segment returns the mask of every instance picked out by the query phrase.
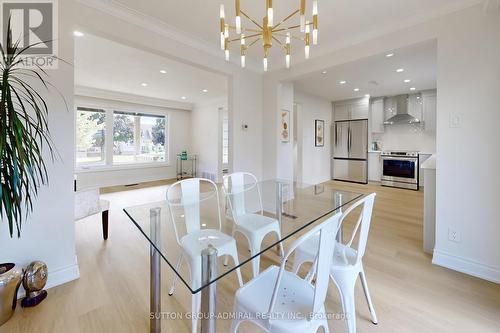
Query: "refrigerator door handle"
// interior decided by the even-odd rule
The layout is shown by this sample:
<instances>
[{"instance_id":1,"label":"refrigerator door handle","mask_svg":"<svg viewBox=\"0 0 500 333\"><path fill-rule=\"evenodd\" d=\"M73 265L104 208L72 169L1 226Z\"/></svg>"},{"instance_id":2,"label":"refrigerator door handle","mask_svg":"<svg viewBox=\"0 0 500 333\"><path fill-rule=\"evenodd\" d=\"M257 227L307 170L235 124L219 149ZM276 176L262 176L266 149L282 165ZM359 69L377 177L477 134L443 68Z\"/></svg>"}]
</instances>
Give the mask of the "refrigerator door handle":
<instances>
[{"instance_id":1,"label":"refrigerator door handle","mask_svg":"<svg viewBox=\"0 0 500 333\"><path fill-rule=\"evenodd\" d=\"M351 130L349 126L348 133L348 152L350 155L351 149Z\"/></svg>"}]
</instances>

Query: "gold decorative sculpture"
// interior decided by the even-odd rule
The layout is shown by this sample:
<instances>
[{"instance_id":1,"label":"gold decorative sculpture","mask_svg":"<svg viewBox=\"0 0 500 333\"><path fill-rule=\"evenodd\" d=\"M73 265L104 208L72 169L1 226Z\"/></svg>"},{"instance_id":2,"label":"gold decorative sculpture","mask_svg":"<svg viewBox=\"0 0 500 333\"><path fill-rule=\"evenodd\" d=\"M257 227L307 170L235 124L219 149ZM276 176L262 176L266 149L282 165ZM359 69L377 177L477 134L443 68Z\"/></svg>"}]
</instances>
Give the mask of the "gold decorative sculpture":
<instances>
[{"instance_id":1,"label":"gold decorative sculpture","mask_svg":"<svg viewBox=\"0 0 500 333\"><path fill-rule=\"evenodd\" d=\"M46 264L40 261L34 261L26 268L24 277L23 282L23 286L26 291L26 297L22 300L21 305L23 307L32 307L37 305L45 299L47 295L47 291L43 289L47 281L48 273Z\"/></svg>"},{"instance_id":2,"label":"gold decorative sculpture","mask_svg":"<svg viewBox=\"0 0 500 333\"><path fill-rule=\"evenodd\" d=\"M0 326L9 320L12 316L16 307L17 303L17 294L22 278L22 268L12 263L6 263L4 264L0 264Z\"/></svg>"}]
</instances>

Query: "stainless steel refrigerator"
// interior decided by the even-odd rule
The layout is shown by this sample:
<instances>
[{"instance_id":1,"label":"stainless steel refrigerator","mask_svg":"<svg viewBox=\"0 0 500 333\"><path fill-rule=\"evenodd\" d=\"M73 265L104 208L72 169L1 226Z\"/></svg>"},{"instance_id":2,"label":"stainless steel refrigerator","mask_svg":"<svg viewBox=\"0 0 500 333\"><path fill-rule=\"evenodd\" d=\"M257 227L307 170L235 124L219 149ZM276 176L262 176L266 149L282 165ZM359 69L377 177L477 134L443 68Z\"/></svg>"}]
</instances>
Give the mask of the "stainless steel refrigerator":
<instances>
[{"instance_id":1,"label":"stainless steel refrigerator","mask_svg":"<svg viewBox=\"0 0 500 333\"><path fill-rule=\"evenodd\" d=\"M333 138L333 158L332 169L333 179L337 180L367 184L368 182L368 120L353 120L339 121L335 122L332 130Z\"/></svg>"}]
</instances>

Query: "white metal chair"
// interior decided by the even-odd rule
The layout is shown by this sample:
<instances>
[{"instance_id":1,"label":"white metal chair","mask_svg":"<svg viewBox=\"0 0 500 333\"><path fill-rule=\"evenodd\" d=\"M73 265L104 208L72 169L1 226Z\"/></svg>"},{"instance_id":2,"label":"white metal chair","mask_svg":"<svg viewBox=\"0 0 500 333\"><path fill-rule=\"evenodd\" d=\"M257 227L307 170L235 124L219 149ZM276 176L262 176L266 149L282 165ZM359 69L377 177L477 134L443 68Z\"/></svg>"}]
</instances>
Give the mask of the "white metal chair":
<instances>
[{"instance_id":1,"label":"white metal chair","mask_svg":"<svg viewBox=\"0 0 500 333\"><path fill-rule=\"evenodd\" d=\"M334 237L338 227L341 214L337 214L318 225L296 240L291 246L282 260L280 267L271 266L241 288L236 292L234 310L235 318L232 322L231 333L236 332L240 324L245 321L251 321L266 331L271 333L285 333L289 332L314 333L322 326L325 333L329 332L328 323L324 303L327 292L330 267L334 250L334 242L331 241ZM294 273L284 270L288 258L300 244L319 233L319 244L316 256L317 260L316 271L316 282L314 286Z\"/></svg>"},{"instance_id":2,"label":"white metal chair","mask_svg":"<svg viewBox=\"0 0 500 333\"><path fill-rule=\"evenodd\" d=\"M219 195L217 185L212 181L207 179L193 178L176 182L167 189L167 200L177 242L182 251L177 261L176 270L180 270L183 260L187 261L190 270L191 280L191 288L195 289L201 287L201 252L210 244L217 249L218 256L231 256L236 266L239 263L235 239L221 232L221 219ZM192 314L199 313L201 304L200 300L201 292L192 296ZM192 318L192 332L197 333L197 315ZM206 227L214 217L217 225L215 229L206 228L202 229L202 226ZM175 274L168 295L173 295L177 278ZM214 214L207 213L200 208L206 203ZM240 287L243 284L239 267L236 272ZM179 230L181 224L186 230L185 235L181 236ZM180 226L176 225L181 220Z\"/></svg>"},{"instance_id":3,"label":"white metal chair","mask_svg":"<svg viewBox=\"0 0 500 333\"><path fill-rule=\"evenodd\" d=\"M247 238L250 248L251 256L255 256L260 250L263 239L270 233L275 233L278 239L281 239L281 232L278 220L263 215L263 206L261 193L257 179L253 174L246 172L238 172L225 176L223 179L224 191L228 199L228 202L234 223L232 232L233 238L237 232L242 234ZM255 277L259 274L260 256L256 256L252 261L252 266L253 276ZM279 247L281 256L283 256L283 248L280 242Z\"/></svg>"},{"instance_id":4,"label":"white metal chair","mask_svg":"<svg viewBox=\"0 0 500 333\"><path fill-rule=\"evenodd\" d=\"M347 332L352 333L356 333L356 323L355 300L354 292L358 275L359 275L368 305L373 323L378 325L378 321L370 295L362 262L366 247L371 219L374 202L376 194L373 193L356 202L343 213L340 219L341 226L346 217L358 207L363 205L362 210L354 228L351 237L347 243L343 244L335 241L335 249L330 272L330 276L337 287L340 294L343 310L346 315L346 324ZM314 262L319 240L318 236L312 238L307 242L300 245L295 253L293 271L297 273L302 264L306 262ZM357 249L353 248L353 242L359 232ZM308 276L312 279L312 273Z\"/></svg>"}]
</instances>

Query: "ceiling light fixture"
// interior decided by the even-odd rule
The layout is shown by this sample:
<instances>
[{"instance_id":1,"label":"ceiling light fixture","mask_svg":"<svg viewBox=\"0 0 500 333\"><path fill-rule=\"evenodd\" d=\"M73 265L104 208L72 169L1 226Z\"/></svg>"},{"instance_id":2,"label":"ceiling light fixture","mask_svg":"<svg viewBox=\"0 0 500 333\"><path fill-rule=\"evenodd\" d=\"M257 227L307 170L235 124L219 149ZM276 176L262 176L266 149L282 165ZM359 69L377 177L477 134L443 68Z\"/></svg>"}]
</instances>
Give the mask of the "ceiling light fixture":
<instances>
[{"instance_id":1,"label":"ceiling light fixture","mask_svg":"<svg viewBox=\"0 0 500 333\"><path fill-rule=\"evenodd\" d=\"M324 70L320 73L325 74L327 74L327 72L328 71Z\"/></svg>"},{"instance_id":2,"label":"ceiling light fixture","mask_svg":"<svg viewBox=\"0 0 500 333\"><path fill-rule=\"evenodd\" d=\"M186 100L188 98L186 96L182 96L181 98L182 100Z\"/></svg>"},{"instance_id":3,"label":"ceiling light fixture","mask_svg":"<svg viewBox=\"0 0 500 333\"><path fill-rule=\"evenodd\" d=\"M162 74L166 74L168 72L165 70L160 70L161 75Z\"/></svg>"},{"instance_id":4,"label":"ceiling light fixture","mask_svg":"<svg viewBox=\"0 0 500 333\"><path fill-rule=\"evenodd\" d=\"M370 94L366 94L364 95L366 98L370 98L371 97Z\"/></svg>"},{"instance_id":5,"label":"ceiling light fixture","mask_svg":"<svg viewBox=\"0 0 500 333\"><path fill-rule=\"evenodd\" d=\"M207 89L203 89L202 92L207 93L209 91Z\"/></svg>"},{"instance_id":6,"label":"ceiling light fixture","mask_svg":"<svg viewBox=\"0 0 500 333\"><path fill-rule=\"evenodd\" d=\"M141 86L146 87L149 85L146 83L141 83Z\"/></svg>"},{"instance_id":7,"label":"ceiling light fixture","mask_svg":"<svg viewBox=\"0 0 500 333\"><path fill-rule=\"evenodd\" d=\"M404 83L409 83L412 81L410 79L406 79L405 78Z\"/></svg>"},{"instance_id":8,"label":"ceiling light fixture","mask_svg":"<svg viewBox=\"0 0 500 333\"><path fill-rule=\"evenodd\" d=\"M386 57L390 58L388 57L393 57L394 55L394 53L388 53L390 54L386 54Z\"/></svg>"},{"instance_id":9,"label":"ceiling light fixture","mask_svg":"<svg viewBox=\"0 0 500 333\"><path fill-rule=\"evenodd\" d=\"M411 91L415 91L417 89L415 87L411 87L410 89Z\"/></svg>"},{"instance_id":10,"label":"ceiling light fixture","mask_svg":"<svg viewBox=\"0 0 500 333\"><path fill-rule=\"evenodd\" d=\"M74 31L73 34L75 37L83 37L84 35L85 34L79 31Z\"/></svg>"},{"instance_id":11,"label":"ceiling light fixture","mask_svg":"<svg viewBox=\"0 0 500 333\"><path fill-rule=\"evenodd\" d=\"M397 73L401 73L405 71L404 70L403 68L400 68L396 70Z\"/></svg>"},{"instance_id":12,"label":"ceiling light fixture","mask_svg":"<svg viewBox=\"0 0 500 333\"><path fill-rule=\"evenodd\" d=\"M347 83L347 81L343 81L345 80L341 81L340 80L339 84L343 85Z\"/></svg>"},{"instance_id":13,"label":"ceiling light fixture","mask_svg":"<svg viewBox=\"0 0 500 333\"><path fill-rule=\"evenodd\" d=\"M281 20L277 22L275 12L273 8L272 0L265 0L266 4L266 16L263 17L262 21L251 18L246 12L241 9L240 0L235 0L235 27L226 23L226 18L224 4L220 4L220 47L224 52L226 60L229 60L229 53L230 47L234 42L239 42L240 46L241 67L245 67L245 57L247 49L262 39L263 53L264 53L263 62L264 71L267 71L269 50L273 45L273 41L277 43L285 52L285 63L287 68L289 68L291 55L290 48L290 39L295 39L304 41L304 55L307 60L310 54L310 44L317 45L318 41L318 4L317 0L313 0L312 5L312 22L306 21L305 16L306 4L307 0L300 0L300 7ZM297 15L301 18L299 24L285 26L283 24ZM255 26L247 28L242 25L242 16ZM303 36L292 36L290 32L299 29ZM240 36L230 39L230 30L234 30ZM242 35L242 32L250 32L252 34ZM244 42L247 39L248 44Z\"/></svg>"},{"instance_id":14,"label":"ceiling light fixture","mask_svg":"<svg viewBox=\"0 0 500 333\"><path fill-rule=\"evenodd\" d=\"M356 92L359 92L360 89L358 88L354 88L355 93Z\"/></svg>"}]
</instances>

